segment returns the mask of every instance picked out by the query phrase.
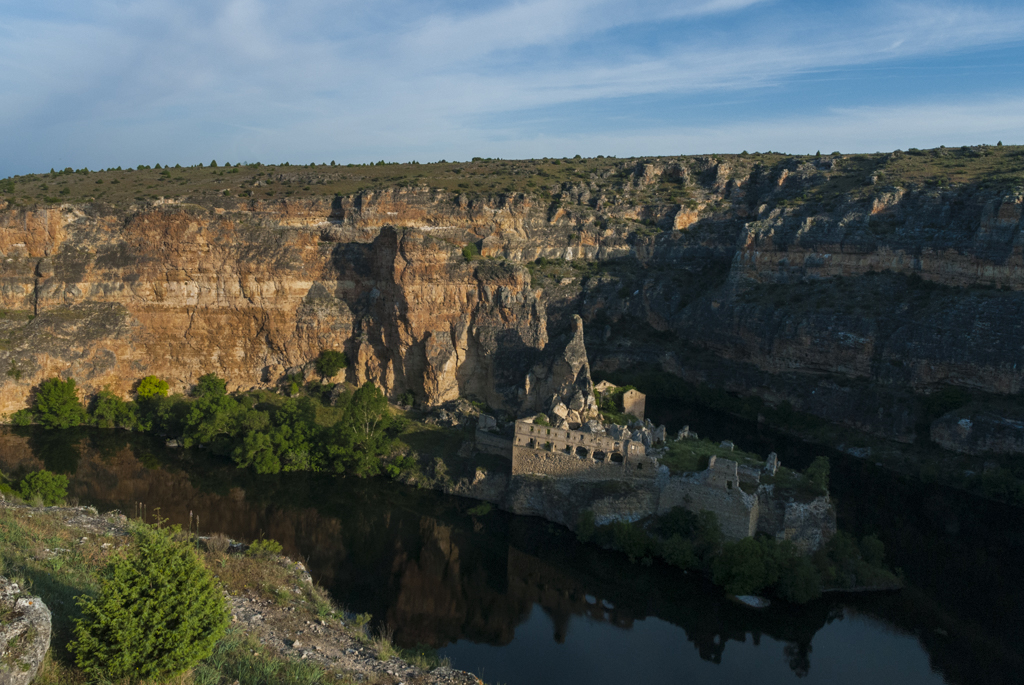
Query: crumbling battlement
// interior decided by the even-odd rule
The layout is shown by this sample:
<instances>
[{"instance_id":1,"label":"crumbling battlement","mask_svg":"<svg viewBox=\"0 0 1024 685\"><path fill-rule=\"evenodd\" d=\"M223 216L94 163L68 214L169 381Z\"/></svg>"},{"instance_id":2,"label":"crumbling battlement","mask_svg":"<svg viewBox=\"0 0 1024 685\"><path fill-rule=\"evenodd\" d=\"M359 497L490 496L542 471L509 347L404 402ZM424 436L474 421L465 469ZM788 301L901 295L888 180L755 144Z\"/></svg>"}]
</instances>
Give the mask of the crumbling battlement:
<instances>
[{"instance_id":1,"label":"crumbling battlement","mask_svg":"<svg viewBox=\"0 0 1024 685\"><path fill-rule=\"evenodd\" d=\"M627 439L620 439L574 430L543 426L524 419L516 422L513 444L512 476L530 474L573 477L599 480L629 478L656 478L659 464L656 459L647 456L645 446L640 442Z\"/></svg>"},{"instance_id":2,"label":"crumbling battlement","mask_svg":"<svg viewBox=\"0 0 1024 685\"><path fill-rule=\"evenodd\" d=\"M758 530L760 509L758 497L746 493L740 488L741 478L740 468L736 461L711 456L707 470L682 476L671 476L661 492L658 508L658 515L667 513L673 508L679 506L694 512L709 511L716 514L725 537L736 539L751 536Z\"/></svg>"}]
</instances>

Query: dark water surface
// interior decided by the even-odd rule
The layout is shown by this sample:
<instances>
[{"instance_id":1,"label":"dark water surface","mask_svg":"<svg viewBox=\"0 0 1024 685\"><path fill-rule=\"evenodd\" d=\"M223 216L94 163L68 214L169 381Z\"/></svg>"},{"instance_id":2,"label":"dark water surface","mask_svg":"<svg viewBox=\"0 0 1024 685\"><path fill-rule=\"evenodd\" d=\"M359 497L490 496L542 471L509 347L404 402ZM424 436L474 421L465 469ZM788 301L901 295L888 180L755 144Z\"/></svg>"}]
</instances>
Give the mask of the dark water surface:
<instances>
[{"instance_id":1,"label":"dark water surface","mask_svg":"<svg viewBox=\"0 0 1024 685\"><path fill-rule=\"evenodd\" d=\"M1024 512L953 491L906 480L856 459L834 455L832 477L841 527L859 535L875 532L885 541L890 561L906 573L907 589L891 594L831 595L803 607L778 605L755 612L729 601L707 581L656 563L649 567L630 564L623 556L577 543L571 532L543 521L494 511L482 517L467 513L477 503L381 481L308 474L257 476L201 455L168 450L146 437L106 431L46 432L13 428L0 435L0 469L14 475L43 466L72 474L71 494L84 503L131 512L138 501L172 522L186 523L190 511L198 514L201 528L249 540L263 535L280 541L289 555L306 560L312 574L343 606L390 623L400 646L430 645L491 683L511 685L554 683L907 683L1024 683L1024 589ZM823 450L712 414L677 411L654 417L674 430L681 422L714 439L730 438L745 449L766 453L773 448L788 465L802 467Z\"/></svg>"}]
</instances>

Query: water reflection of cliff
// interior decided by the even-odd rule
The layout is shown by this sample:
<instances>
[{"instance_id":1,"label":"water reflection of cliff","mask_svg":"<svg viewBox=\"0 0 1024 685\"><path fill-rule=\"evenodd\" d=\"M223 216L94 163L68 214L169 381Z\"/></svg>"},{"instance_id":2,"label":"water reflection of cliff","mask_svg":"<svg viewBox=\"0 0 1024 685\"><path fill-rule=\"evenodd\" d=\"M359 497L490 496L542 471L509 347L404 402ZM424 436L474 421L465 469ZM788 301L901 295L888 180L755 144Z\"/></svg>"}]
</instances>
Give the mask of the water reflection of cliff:
<instances>
[{"instance_id":1,"label":"water reflection of cliff","mask_svg":"<svg viewBox=\"0 0 1024 685\"><path fill-rule=\"evenodd\" d=\"M767 636L786 644L784 658L798 676L811 668L811 641L818 630L850 610L881 617L893 629L920 637L938 668L955 682L1004 682L1020 660L991 638L993 626L977 620L962 621L943 613L948 605L962 610L954 599L944 606L913 588L903 594L825 600L803 607L755 613L725 600L704 581L658 565L647 567L632 565L621 556L578 544L569 531L537 519L514 517L497 511L479 518L465 512L475 503L373 481L294 474L263 478L200 458L169 452L145 438L105 432L0 434L0 470L16 473L45 466L58 470L75 469L70 493L84 502L131 512L136 501L173 522L187 523L190 512L199 516L201 530L219 530L242 540L266 536L280 541L289 555L305 560L314 576L351 610L370 613L393 626L399 644L442 646L464 639L498 645L507 644L536 605L552 617L554 641L563 641L574 617L586 617L625 628L646 617L656 617L681 628L702 659L717 663L726 657L728 643ZM972 639L952 641L920 628L942 614L946 631L970 635Z\"/></svg>"}]
</instances>

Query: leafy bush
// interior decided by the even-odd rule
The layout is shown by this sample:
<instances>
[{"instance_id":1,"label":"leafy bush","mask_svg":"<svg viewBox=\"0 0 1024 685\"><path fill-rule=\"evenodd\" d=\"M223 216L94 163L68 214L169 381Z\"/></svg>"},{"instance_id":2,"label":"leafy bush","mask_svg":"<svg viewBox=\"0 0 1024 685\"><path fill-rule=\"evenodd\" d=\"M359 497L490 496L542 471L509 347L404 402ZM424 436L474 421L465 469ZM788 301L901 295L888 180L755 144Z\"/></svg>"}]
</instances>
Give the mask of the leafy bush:
<instances>
[{"instance_id":1,"label":"leafy bush","mask_svg":"<svg viewBox=\"0 0 1024 685\"><path fill-rule=\"evenodd\" d=\"M248 556L260 558L265 558L281 554L283 550L282 545L278 542L272 539L261 539L252 542L245 553Z\"/></svg>"},{"instance_id":2,"label":"leafy bush","mask_svg":"<svg viewBox=\"0 0 1024 685\"><path fill-rule=\"evenodd\" d=\"M43 381L36 394L34 413L41 424L48 428L64 429L82 424L87 420L87 413L79 401L75 381L71 378L65 381L55 377Z\"/></svg>"},{"instance_id":3,"label":"leafy bush","mask_svg":"<svg viewBox=\"0 0 1024 685\"><path fill-rule=\"evenodd\" d=\"M550 422L547 416L543 414L537 414L534 419L534 424L542 426L550 426Z\"/></svg>"},{"instance_id":4,"label":"leafy bush","mask_svg":"<svg viewBox=\"0 0 1024 685\"><path fill-rule=\"evenodd\" d=\"M130 430L137 426L138 420L134 403L126 402L108 389L103 389L96 397L92 411L93 424L101 428L122 428Z\"/></svg>"},{"instance_id":5,"label":"leafy bush","mask_svg":"<svg viewBox=\"0 0 1024 685\"><path fill-rule=\"evenodd\" d=\"M83 616L76 620L75 639L68 646L79 667L92 679L128 680L134 682L146 679L165 679L185 671L211 655L215 644L224 634L229 621L226 605L220 589L189 543L174 539L179 530L138 525L134 530L135 546L128 554L112 559L104 570L98 597L78 597Z\"/></svg>"},{"instance_id":6,"label":"leafy bush","mask_svg":"<svg viewBox=\"0 0 1024 685\"><path fill-rule=\"evenodd\" d=\"M34 416L31 410L27 408L24 408L13 413L10 418L12 424L16 426L27 426L33 423Z\"/></svg>"},{"instance_id":7,"label":"leafy bush","mask_svg":"<svg viewBox=\"0 0 1024 685\"><path fill-rule=\"evenodd\" d=\"M462 254L464 258L467 262L471 261L479 256L479 249L475 243L470 243L462 248Z\"/></svg>"},{"instance_id":8,"label":"leafy bush","mask_svg":"<svg viewBox=\"0 0 1024 685\"><path fill-rule=\"evenodd\" d=\"M68 477L64 475L54 473L44 470L26 475L22 480L19 487L21 496L26 501L31 501L38 496L46 506L53 506L63 503L67 496Z\"/></svg>"},{"instance_id":9,"label":"leafy bush","mask_svg":"<svg viewBox=\"0 0 1024 685\"><path fill-rule=\"evenodd\" d=\"M322 378L326 379L335 377L340 371L348 366L348 361L345 353L334 350L322 350L315 363L317 372Z\"/></svg>"},{"instance_id":10,"label":"leafy bush","mask_svg":"<svg viewBox=\"0 0 1024 685\"><path fill-rule=\"evenodd\" d=\"M211 372L200 377L192 392L193 397L200 398L214 398L226 395L226 381Z\"/></svg>"},{"instance_id":11,"label":"leafy bush","mask_svg":"<svg viewBox=\"0 0 1024 685\"><path fill-rule=\"evenodd\" d=\"M745 538L741 540L724 544L721 553L713 562L713 581L731 594L740 595L755 593L778 581L778 569L769 545L753 538Z\"/></svg>"},{"instance_id":12,"label":"leafy bush","mask_svg":"<svg viewBox=\"0 0 1024 685\"><path fill-rule=\"evenodd\" d=\"M154 375L150 375L141 379L136 389L136 395L138 399L146 399L154 397L167 397L169 386L167 382Z\"/></svg>"}]
</instances>

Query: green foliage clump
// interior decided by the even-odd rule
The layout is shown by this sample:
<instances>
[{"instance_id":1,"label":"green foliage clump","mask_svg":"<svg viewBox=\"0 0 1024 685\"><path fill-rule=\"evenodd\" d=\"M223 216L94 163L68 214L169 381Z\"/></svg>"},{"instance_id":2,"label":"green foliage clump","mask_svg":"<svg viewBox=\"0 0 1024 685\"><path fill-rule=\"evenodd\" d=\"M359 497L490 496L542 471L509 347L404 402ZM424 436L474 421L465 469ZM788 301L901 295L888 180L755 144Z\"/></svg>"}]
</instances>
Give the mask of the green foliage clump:
<instances>
[{"instance_id":1,"label":"green foliage clump","mask_svg":"<svg viewBox=\"0 0 1024 685\"><path fill-rule=\"evenodd\" d=\"M37 497L47 506L55 506L63 503L67 496L68 477L64 475L53 473L45 469L37 472L29 473L21 481L19 487L21 497L26 501L31 502Z\"/></svg>"},{"instance_id":2,"label":"green foliage clump","mask_svg":"<svg viewBox=\"0 0 1024 685\"><path fill-rule=\"evenodd\" d=\"M476 517L481 517L487 515L492 509L492 505L488 502L481 502L480 504L467 510L467 514Z\"/></svg>"},{"instance_id":3,"label":"green foliage clump","mask_svg":"<svg viewBox=\"0 0 1024 685\"><path fill-rule=\"evenodd\" d=\"M464 258L467 262L471 261L479 257L479 249L475 243L470 243L462 248L462 254Z\"/></svg>"},{"instance_id":4,"label":"green foliage clump","mask_svg":"<svg viewBox=\"0 0 1024 685\"><path fill-rule=\"evenodd\" d=\"M135 547L125 555L114 557L104 570L98 596L77 598L83 617L76 620L75 639L68 646L78 665L91 679L127 680L133 682L150 679L162 680L184 672L212 654L214 646L224 634L228 624L228 612L220 588L189 543L177 539L179 530L140 526L134 529Z\"/></svg>"},{"instance_id":5,"label":"green foliage clump","mask_svg":"<svg viewBox=\"0 0 1024 685\"><path fill-rule=\"evenodd\" d=\"M283 549L282 545L274 539L261 539L255 541L250 544L245 553L248 556L260 558L265 558L282 554Z\"/></svg>"},{"instance_id":6,"label":"green foliage clump","mask_svg":"<svg viewBox=\"0 0 1024 685\"><path fill-rule=\"evenodd\" d=\"M168 382L154 375L149 375L140 380L136 389L136 397L141 400L156 397L167 397L169 389Z\"/></svg>"},{"instance_id":7,"label":"green foliage clump","mask_svg":"<svg viewBox=\"0 0 1024 685\"><path fill-rule=\"evenodd\" d=\"M55 429L64 429L80 425L86 421L88 417L85 409L78 400L76 383L73 378L63 381L59 378L55 377L43 381L36 393L34 412L39 423L48 428Z\"/></svg>"},{"instance_id":8,"label":"green foliage clump","mask_svg":"<svg viewBox=\"0 0 1024 685\"><path fill-rule=\"evenodd\" d=\"M328 431L327 449L336 472L350 470L362 477L379 474L381 469L380 458L391 450L392 440L388 432L393 420L387 405L387 400L378 387L367 381L353 393L342 419Z\"/></svg>"},{"instance_id":9,"label":"green foliage clump","mask_svg":"<svg viewBox=\"0 0 1024 685\"><path fill-rule=\"evenodd\" d=\"M543 414L537 414L534 418L534 424L542 426L550 426L550 422L547 416Z\"/></svg>"},{"instance_id":10,"label":"green foliage clump","mask_svg":"<svg viewBox=\"0 0 1024 685\"><path fill-rule=\"evenodd\" d=\"M120 428L131 430L137 426L138 422L135 403L127 402L108 389L104 389L96 396L91 414L94 425L101 428Z\"/></svg>"},{"instance_id":11,"label":"green foliage clump","mask_svg":"<svg viewBox=\"0 0 1024 685\"><path fill-rule=\"evenodd\" d=\"M198 398L214 398L226 395L226 381L213 373L208 373L200 377L197 382L192 391L192 396Z\"/></svg>"},{"instance_id":12,"label":"green foliage clump","mask_svg":"<svg viewBox=\"0 0 1024 685\"><path fill-rule=\"evenodd\" d=\"M10 417L11 425L20 426L28 426L32 424L34 419L34 415L30 408L24 408L13 413Z\"/></svg>"},{"instance_id":13,"label":"green foliage clump","mask_svg":"<svg viewBox=\"0 0 1024 685\"><path fill-rule=\"evenodd\" d=\"M333 350L322 350L315 363L317 372L323 379L327 379L335 377L340 371L348 366L348 362L347 357L344 352Z\"/></svg>"}]
</instances>

